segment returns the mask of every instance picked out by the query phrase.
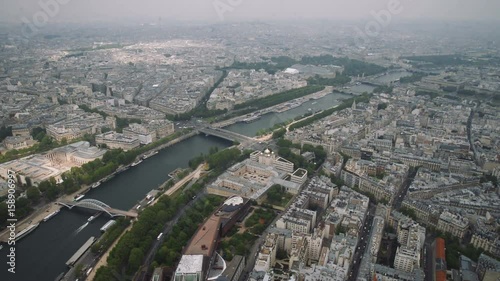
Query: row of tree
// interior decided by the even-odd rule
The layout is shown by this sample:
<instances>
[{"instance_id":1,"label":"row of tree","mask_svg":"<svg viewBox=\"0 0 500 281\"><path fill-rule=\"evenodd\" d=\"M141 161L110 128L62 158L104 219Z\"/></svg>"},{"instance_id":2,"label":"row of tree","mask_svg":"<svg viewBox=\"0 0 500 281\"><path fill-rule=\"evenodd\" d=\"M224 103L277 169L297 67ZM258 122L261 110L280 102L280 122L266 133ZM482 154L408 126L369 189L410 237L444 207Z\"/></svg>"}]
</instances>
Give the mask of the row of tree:
<instances>
[{"instance_id":1,"label":"row of tree","mask_svg":"<svg viewBox=\"0 0 500 281\"><path fill-rule=\"evenodd\" d=\"M373 91L373 93L379 93L392 94L394 88L391 86L383 85L376 87Z\"/></svg>"},{"instance_id":2,"label":"row of tree","mask_svg":"<svg viewBox=\"0 0 500 281\"><path fill-rule=\"evenodd\" d=\"M341 74L342 73L337 72L336 76L334 78L330 78L322 77L318 75L311 77L307 80L309 85L314 85L335 86L341 86L351 82L351 78L349 76Z\"/></svg>"},{"instance_id":3,"label":"row of tree","mask_svg":"<svg viewBox=\"0 0 500 281\"><path fill-rule=\"evenodd\" d=\"M458 55L431 55L427 56L411 56L403 57L403 59L410 60L413 65L417 66L423 63L427 64L431 64L438 67L448 66L470 65L475 64L468 60L465 60L462 56Z\"/></svg>"},{"instance_id":4,"label":"row of tree","mask_svg":"<svg viewBox=\"0 0 500 281\"><path fill-rule=\"evenodd\" d=\"M419 90L415 94L415 96L428 96L432 99L433 99L439 96L439 94L435 92Z\"/></svg>"},{"instance_id":5,"label":"row of tree","mask_svg":"<svg viewBox=\"0 0 500 281\"><path fill-rule=\"evenodd\" d=\"M179 260L183 249L194 234L195 234L198 227L210 214L214 212L217 207L221 205L225 198L219 196L209 195L200 200L181 217L171 231L165 238L164 242L161 246L155 257L155 259L152 265L154 267L163 266L174 267Z\"/></svg>"},{"instance_id":6,"label":"row of tree","mask_svg":"<svg viewBox=\"0 0 500 281\"><path fill-rule=\"evenodd\" d=\"M33 210L31 200L25 197L18 197L16 198L15 207L15 213L16 217L15 218L19 220L25 217L30 214ZM7 219L12 218L9 215L8 208L8 204L5 202L0 202L0 228L4 228L7 224Z\"/></svg>"},{"instance_id":7,"label":"row of tree","mask_svg":"<svg viewBox=\"0 0 500 281\"><path fill-rule=\"evenodd\" d=\"M251 100L241 104L239 104L234 107L236 110L245 108L250 107L256 110L261 109L267 108L272 106L311 94L317 92L324 90L325 86L314 85L312 86L307 86L300 88L290 90L280 93L273 95L267 96L262 98Z\"/></svg>"},{"instance_id":8,"label":"row of tree","mask_svg":"<svg viewBox=\"0 0 500 281\"><path fill-rule=\"evenodd\" d=\"M116 276L117 273L134 274L141 266L146 254L160 232L162 232L164 226L168 221L172 220L179 209L190 201L189 197L183 194L174 198L163 196L159 199L157 203L143 210L139 218L128 232L123 235L116 245L111 251L107 259L107 265L100 268L96 271L95 281L106 281L119 280L120 276Z\"/></svg>"},{"instance_id":9,"label":"row of tree","mask_svg":"<svg viewBox=\"0 0 500 281\"><path fill-rule=\"evenodd\" d=\"M421 81L424 77L428 76L427 74L423 73L413 73L411 76L401 77L399 81L401 83L412 83Z\"/></svg>"},{"instance_id":10,"label":"row of tree","mask_svg":"<svg viewBox=\"0 0 500 281\"><path fill-rule=\"evenodd\" d=\"M92 245L91 251L94 253L101 253L106 251L123 232L130 224L129 220L125 218L121 218L117 219L115 224L111 226L97 242Z\"/></svg>"}]
</instances>

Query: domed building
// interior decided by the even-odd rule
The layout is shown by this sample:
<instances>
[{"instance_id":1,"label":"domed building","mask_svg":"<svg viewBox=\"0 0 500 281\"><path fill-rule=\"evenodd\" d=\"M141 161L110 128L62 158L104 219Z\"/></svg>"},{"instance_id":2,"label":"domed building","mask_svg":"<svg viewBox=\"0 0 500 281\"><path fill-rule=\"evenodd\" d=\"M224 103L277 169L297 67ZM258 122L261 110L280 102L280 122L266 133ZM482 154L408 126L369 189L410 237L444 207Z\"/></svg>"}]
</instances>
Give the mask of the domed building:
<instances>
[{"instance_id":1,"label":"domed building","mask_svg":"<svg viewBox=\"0 0 500 281\"><path fill-rule=\"evenodd\" d=\"M226 200L221 208L222 213L223 212L230 213L235 211L242 207L242 206L244 203L244 201L242 197L240 196L232 196Z\"/></svg>"},{"instance_id":2,"label":"domed building","mask_svg":"<svg viewBox=\"0 0 500 281\"><path fill-rule=\"evenodd\" d=\"M214 215L220 218L221 230L221 235L224 236L234 225L238 221L243 219L246 215L250 206L249 200L245 199L240 196L235 195L228 198L218 210Z\"/></svg>"}]
</instances>

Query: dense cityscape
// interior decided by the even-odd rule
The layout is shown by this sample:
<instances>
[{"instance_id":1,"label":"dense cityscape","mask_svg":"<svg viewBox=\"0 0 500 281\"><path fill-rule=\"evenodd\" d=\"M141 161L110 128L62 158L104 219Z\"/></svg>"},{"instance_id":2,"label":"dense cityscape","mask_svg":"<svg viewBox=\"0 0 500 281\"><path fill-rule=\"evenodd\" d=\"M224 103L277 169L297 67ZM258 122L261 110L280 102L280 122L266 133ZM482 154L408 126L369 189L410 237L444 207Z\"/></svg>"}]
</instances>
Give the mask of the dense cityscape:
<instances>
[{"instance_id":1,"label":"dense cityscape","mask_svg":"<svg viewBox=\"0 0 500 281\"><path fill-rule=\"evenodd\" d=\"M281 281L382 281L488 281L500 279L500 112L500 36L496 25L473 23L442 24L409 22L393 25L369 40L357 33L355 24L331 22L226 22L215 24L173 24L157 21L144 24L53 24L27 37L18 25L0 24L0 237L1 280L73 280Z\"/></svg>"}]
</instances>

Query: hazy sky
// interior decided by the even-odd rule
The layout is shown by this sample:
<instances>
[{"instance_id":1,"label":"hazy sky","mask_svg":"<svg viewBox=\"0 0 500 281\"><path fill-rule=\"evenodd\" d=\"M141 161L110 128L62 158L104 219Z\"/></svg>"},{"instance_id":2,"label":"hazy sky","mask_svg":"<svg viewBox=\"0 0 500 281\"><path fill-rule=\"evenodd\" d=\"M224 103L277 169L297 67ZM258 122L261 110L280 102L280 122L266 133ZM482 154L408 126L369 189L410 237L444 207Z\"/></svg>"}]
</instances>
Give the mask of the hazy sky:
<instances>
[{"instance_id":1,"label":"hazy sky","mask_svg":"<svg viewBox=\"0 0 500 281\"><path fill-rule=\"evenodd\" d=\"M128 20L156 20L160 17L165 20L235 21L239 20L268 19L309 19L313 18L330 19L352 19L371 18L370 11L387 10L387 5L392 2L399 2L402 10L399 14L393 15L393 19L414 19L419 18L452 20L456 19L479 20L500 20L500 1L496 0L0 0L0 21L19 22L24 17L32 21L37 12L43 10L40 3L53 2L60 2L55 13L47 13L51 22L87 22L96 20L103 21ZM219 7L219 13L215 7Z\"/></svg>"}]
</instances>

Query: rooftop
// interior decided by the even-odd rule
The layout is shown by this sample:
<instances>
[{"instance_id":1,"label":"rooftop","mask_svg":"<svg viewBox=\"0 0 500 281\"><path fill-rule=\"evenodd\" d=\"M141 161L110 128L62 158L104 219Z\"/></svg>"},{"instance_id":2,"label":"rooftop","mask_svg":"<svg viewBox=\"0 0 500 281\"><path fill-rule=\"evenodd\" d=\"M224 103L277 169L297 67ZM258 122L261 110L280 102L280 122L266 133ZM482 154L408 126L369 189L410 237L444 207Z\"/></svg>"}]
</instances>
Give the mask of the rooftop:
<instances>
[{"instance_id":1,"label":"rooftop","mask_svg":"<svg viewBox=\"0 0 500 281\"><path fill-rule=\"evenodd\" d=\"M203 255L183 255L178 265L176 270L176 274L185 274L202 272L203 262Z\"/></svg>"},{"instance_id":2,"label":"rooftop","mask_svg":"<svg viewBox=\"0 0 500 281\"><path fill-rule=\"evenodd\" d=\"M221 218L217 216L212 215L200 228L192 239L187 248L185 252L186 255L201 255L207 257L211 257L215 249L217 240L217 236L219 233L220 222Z\"/></svg>"}]
</instances>

